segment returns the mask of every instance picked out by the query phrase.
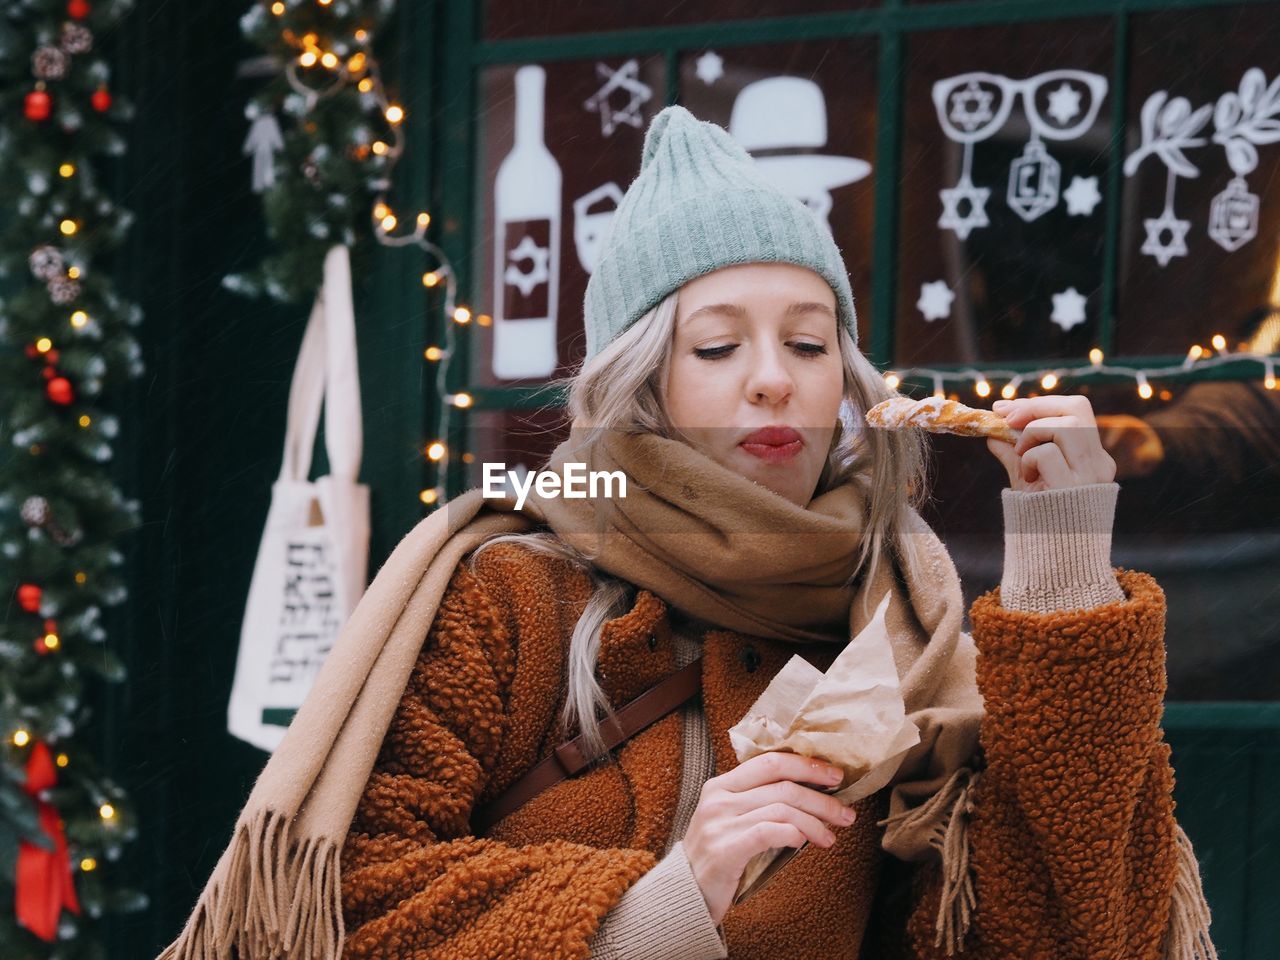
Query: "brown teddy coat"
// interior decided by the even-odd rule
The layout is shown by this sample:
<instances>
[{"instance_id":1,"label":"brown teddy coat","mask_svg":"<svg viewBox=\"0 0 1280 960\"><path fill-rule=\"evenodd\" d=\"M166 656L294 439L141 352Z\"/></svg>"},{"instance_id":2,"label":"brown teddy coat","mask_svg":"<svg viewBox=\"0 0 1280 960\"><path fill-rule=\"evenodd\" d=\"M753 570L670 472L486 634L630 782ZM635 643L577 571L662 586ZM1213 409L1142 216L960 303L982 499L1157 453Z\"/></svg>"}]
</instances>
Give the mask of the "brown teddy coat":
<instances>
[{"instance_id":1,"label":"brown teddy coat","mask_svg":"<svg viewBox=\"0 0 1280 960\"><path fill-rule=\"evenodd\" d=\"M470 810L494 798L567 737L560 725L568 637L591 591L588 576L565 561L500 544L454 574L368 780L342 853L341 892L345 930L344 957L428 958L587 957L600 921L638 879L655 866L670 836L680 785L682 739L679 713L674 711L618 748L617 761L554 786L477 838L469 827ZM970 612L985 710L965 847L975 900L963 957L1150 959L1165 958L1179 843L1171 796L1173 775L1160 724L1164 691L1164 594L1149 574L1115 568L1123 599L1083 610L1005 610L999 587L975 600ZM732 958L946 957L936 942L941 863L901 864L879 848L885 791L858 804L859 816L830 849L808 845L763 892L728 911L722 924ZM705 631L702 701L719 772L737 764L727 734L794 652L825 669L840 648L780 642L717 628ZM622 704L676 669L667 603L641 588L631 609L602 630L598 678L614 704Z\"/></svg>"}]
</instances>

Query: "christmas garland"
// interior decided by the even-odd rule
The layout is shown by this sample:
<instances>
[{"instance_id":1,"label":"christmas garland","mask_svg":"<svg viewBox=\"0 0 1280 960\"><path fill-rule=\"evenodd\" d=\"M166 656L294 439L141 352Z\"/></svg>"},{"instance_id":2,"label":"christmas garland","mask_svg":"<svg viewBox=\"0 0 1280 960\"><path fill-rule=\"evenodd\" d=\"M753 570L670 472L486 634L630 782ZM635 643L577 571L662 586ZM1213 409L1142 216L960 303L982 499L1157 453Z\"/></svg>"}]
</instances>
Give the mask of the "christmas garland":
<instances>
[{"instance_id":1,"label":"christmas garland","mask_svg":"<svg viewBox=\"0 0 1280 960\"><path fill-rule=\"evenodd\" d=\"M92 750L100 736L85 699L87 680L123 681L123 663L107 648L102 609L126 600L119 535L138 524L138 503L124 498L110 478L109 463L118 426L107 391L142 373L141 351L129 328L141 322L141 309L118 296L105 266L133 219L98 188L100 159L125 152L121 128L133 109L110 92L110 71L95 42L131 8L131 0L7 0L0 18L0 313L0 577L10 597L0 632L0 927L0 957L84 958L105 956L94 918L144 908L148 901L112 867L137 829L127 793L100 769Z\"/></svg>"}]
</instances>

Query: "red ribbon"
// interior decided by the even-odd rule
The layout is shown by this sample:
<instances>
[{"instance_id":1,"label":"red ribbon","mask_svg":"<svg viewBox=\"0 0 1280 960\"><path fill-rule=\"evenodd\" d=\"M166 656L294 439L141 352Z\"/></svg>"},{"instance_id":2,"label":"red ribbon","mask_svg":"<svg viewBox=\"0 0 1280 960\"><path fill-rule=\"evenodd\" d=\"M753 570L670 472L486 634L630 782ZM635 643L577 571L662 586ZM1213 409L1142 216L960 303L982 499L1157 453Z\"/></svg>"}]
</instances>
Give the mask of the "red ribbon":
<instances>
[{"instance_id":1,"label":"red ribbon","mask_svg":"<svg viewBox=\"0 0 1280 960\"><path fill-rule=\"evenodd\" d=\"M43 940L52 942L56 937L58 920L63 906L77 914L81 912L72 880L68 850L62 820L53 806L37 796L39 792L56 784L56 768L47 746L42 742L37 742L31 751L26 768L27 780L24 789L36 799L39 820L43 832L54 841L55 847L52 852L25 840L20 841L16 872L15 914L17 921Z\"/></svg>"}]
</instances>

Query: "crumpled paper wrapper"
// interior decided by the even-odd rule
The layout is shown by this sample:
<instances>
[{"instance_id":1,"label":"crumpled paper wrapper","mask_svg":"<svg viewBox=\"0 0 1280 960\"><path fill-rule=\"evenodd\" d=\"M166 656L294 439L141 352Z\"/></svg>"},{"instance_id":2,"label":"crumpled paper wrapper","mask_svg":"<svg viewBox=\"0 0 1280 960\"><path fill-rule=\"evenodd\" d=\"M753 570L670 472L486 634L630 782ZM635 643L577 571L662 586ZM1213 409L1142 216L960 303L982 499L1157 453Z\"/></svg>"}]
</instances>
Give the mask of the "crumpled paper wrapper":
<instances>
[{"instance_id":1,"label":"crumpled paper wrapper","mask_svg":"<svg viewBox=\"0 0 1280 960\"><path fill-rule=\"evenodd\" d=\"M797 654L787 661L740 722L727 732L740 763L767 751L786 751L826 761L846 771L842 782L825 791L848 803L865 798L888 784L908 751L920 741L918 728L908 720L884 620L890 597L887 592L871 621L840 653L825 673ZM748 862L735 894L735 905L763 887L783 865L808 844L797 847L781 847L762 852Z\"/></svg>"}]
</instances>

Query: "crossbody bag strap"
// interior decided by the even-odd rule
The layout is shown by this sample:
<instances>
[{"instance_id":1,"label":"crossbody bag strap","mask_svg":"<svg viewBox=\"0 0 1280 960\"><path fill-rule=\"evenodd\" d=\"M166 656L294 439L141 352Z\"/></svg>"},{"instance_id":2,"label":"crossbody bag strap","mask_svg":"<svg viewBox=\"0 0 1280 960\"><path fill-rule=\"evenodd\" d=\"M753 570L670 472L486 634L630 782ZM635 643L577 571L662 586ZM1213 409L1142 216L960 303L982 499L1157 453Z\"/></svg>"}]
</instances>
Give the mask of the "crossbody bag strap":
<instances>
[{"instance_id":1,"label":"crossbody bag strap","mask_svg":"<svg viewBox=\"0 0 1280 960\"><path fill-rule=\"evenodd\" d=\"M611 750L687 701L701 690L702 660L701 656L642 693L616 712L617 723L604 719L601 730L607 747ZM579 735L561 744L546 758L538 763L494 801L472 812L471 825L475 836L483 835L489 828L549 787L580 772L589 765L583 750L583 735Z\"/></svg>"}]
</instances>

